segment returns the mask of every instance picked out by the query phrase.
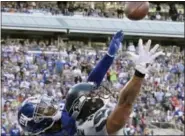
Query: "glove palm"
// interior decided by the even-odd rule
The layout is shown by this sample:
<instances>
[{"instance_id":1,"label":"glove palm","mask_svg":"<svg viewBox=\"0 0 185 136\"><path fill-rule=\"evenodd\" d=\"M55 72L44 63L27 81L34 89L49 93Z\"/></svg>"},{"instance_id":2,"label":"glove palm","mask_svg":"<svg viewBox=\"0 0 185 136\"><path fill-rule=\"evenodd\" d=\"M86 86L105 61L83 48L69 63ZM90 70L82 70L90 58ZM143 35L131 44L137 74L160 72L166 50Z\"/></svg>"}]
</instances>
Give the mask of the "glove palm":
<instances>
[{"instance_id":1,"label":"glove palm","mask_svg":"<svg viewBox=\"0 0 185 136\"><path fill-rule=\"evenodd\" d=\"M156 52L159 46L157 43L150 51L151 41L152 40L148 40L148 43L147 41L146 46L143 46L143 42L141 38L138 43L138 54L137 54L130 52L128 53L131 55L131 59L135 62L136 67L134 68L143 74L149 73L147 72L151 69L151 65L158 56L163 55L165 54L162 51Z\"/></svg>"}]
</instances>

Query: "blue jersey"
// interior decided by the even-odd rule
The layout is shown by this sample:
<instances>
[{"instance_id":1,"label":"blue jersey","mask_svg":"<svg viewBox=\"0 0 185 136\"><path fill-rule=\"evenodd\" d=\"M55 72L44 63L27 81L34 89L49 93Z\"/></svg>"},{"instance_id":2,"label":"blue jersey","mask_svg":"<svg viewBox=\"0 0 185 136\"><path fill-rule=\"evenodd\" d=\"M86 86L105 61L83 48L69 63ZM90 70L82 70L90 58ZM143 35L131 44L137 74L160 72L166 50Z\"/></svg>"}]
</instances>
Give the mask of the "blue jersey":
<instances>
[{"instance_id":1,"label":"blue jersey","mask_svg":"<svg viewBox=\"0 0 185 136\"><path fill-rule=\"evenodd\" d=\"M62 71L63 65L66 63L63 63L59 60L58 59L55 63L56 67L54 68L56 68L56 72L59 73L63 72Z\"/></svg>"},{"instance_id":2,"label":"blue jersey","mask_svg":"<svg viewBox=\"0 0 185 136\"><path fill-rule=\"evenodd\" d=\"M49 70L53 70L54 66L54 62L52 60L48 60L47 62L47 66Z\"/></svg>"},{"instance_id":3,"label":"blue jersey","mask_svg":"<svg viewBox=\"0 0 185 136\"><path fill-rule=\"evenodd\" d=\"M5 127L2 126L1 129L1 136L6 136L6 132L7 134Z\"/></svg>"},{"instance_id":4,"label":"blue jersey","mask_svg":"<svg viewBox=\"0 0 185 136\"><path fill-rule=\"evenodd\" d=\"M20 136L21 135L20 132L19 128L11 128L10 131L10 136Z\"/></svg>"},{"instance_id":5,"label":"blue jersey","mask_svg":"<svg viewBox=\"0 0 185 136\"><path fill-rule=\"evenodd\" d=\"M60 109L62 110L62 114L61 121L62 129L60 131L52 133L46 133L41 136L73 136L76 132L77 131L76 128L75 120L74 120L70 117L68 113L64 108L65 104L62 102L60 105Z\"/></svg>"}]
</instances>

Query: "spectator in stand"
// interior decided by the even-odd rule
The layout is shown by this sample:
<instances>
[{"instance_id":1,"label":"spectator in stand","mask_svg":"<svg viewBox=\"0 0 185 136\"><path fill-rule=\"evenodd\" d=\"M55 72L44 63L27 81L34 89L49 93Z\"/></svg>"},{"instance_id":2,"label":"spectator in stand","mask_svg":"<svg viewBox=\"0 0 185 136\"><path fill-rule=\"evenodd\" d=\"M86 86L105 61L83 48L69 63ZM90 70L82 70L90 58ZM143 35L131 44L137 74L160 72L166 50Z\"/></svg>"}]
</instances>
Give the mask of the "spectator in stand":
<instances>
[{"instance_id":1,"label":"spectator in stand","mask_svg":"<svg viewBox=\"0 0 185 136\"><path fill-rule=\"evenodd\" d=\"M12 128L10 128L10 136L21 136L21 134L20 129L19 129L17 124L15 122L12 126Z\"/></svg>"},{"instance_id":2,"label":"spectator in stand","mask_svg":"<svg viewBox=\"0 0 185 136\"><path fill-rule=\"evenodd\" d=\"M160 12L156 12L156 18L155 16L156 20L161 20L161 17Z\"/></svg>"},{"instance_id":3,"label":"spectator in stand","mask_svg":"<svg viewBox=\"0 0 185 136\"><path fill-rule=\"evenodd\" d=\"M174 4L172 4L170 5L169 14L170 16L172 21L177 21L178 15L177 9L176 8Z\"/></svg>"},{"instance_id":4,"label":"spectator in stand","mask_svg":"<svg viewBox=\"0 0 185 136\"><path fill-rule=\"evenodd\" d=\"M122 8L118 8L120 9L117 9L117 17L119 18L123 18L124 16L124 10Z\"/></svg>"},{"instance_id":5,"label":"spectator in stand","mask_svg":"<svg viewBox=\"0 0 185 136\"><path fill-rule=\"evenodd\" d=\"M179 11L178 18L179 21L184 21L184 14L183 16L182 11Z\"/></svg>"},{"instance_id":6,"label":"spectator in stand","mask_svg":"<svg viewBox=\"0 0 185 136\"><path fill-rule=\"evenodd\" d=\"M156 11L160 13L161 12L161 8L160 4L157 4L156 9Z\"/></svg>"}]
</instances>

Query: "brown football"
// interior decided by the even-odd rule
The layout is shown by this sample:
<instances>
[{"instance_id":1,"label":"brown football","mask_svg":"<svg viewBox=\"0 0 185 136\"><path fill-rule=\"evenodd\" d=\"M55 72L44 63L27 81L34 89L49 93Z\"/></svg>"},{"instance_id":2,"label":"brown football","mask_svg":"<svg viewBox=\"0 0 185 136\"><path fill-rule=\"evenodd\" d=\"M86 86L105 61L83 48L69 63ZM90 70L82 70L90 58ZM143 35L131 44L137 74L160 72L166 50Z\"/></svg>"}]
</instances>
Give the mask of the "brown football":
<instances>
[{"instance_id":1,"label":"brown football","mask_svg":"<svg viewBox=\"0 0 185 136\"><path fill-rule=\"evenodd\" d=\"M131 20L140 20L144 18L148 13L149 9L149 2L145 1L146 2L126 2L125 9L125 13L127 17Z\"/></svg>"}]
</instances>

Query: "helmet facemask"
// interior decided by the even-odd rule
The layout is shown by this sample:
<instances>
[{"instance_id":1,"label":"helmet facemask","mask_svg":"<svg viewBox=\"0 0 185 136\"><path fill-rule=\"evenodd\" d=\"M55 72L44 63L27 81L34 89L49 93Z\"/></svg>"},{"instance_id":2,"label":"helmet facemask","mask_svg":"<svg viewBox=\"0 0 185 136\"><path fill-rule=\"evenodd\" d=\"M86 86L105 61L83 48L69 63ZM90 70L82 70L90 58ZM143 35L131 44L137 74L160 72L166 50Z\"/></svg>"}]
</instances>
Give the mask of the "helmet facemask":
<instances>
[{"instance_id":1,"label":"helmet facemask","mask_svg":"<svg viewBox=\"0 0 185 136\"><path fill-rule=\"evenodd\" d=\"M35 111L34 110L33 120L37 123L41 121L46 118L52 118L55 122L57 118L59 119L61 117L61 113L60 113L58 104L57 103L52 97L44 96L40 99L40 102L36 104ZM58 117L57 117L55 116L60 116Z\"/></svg>"}]
</instances>

